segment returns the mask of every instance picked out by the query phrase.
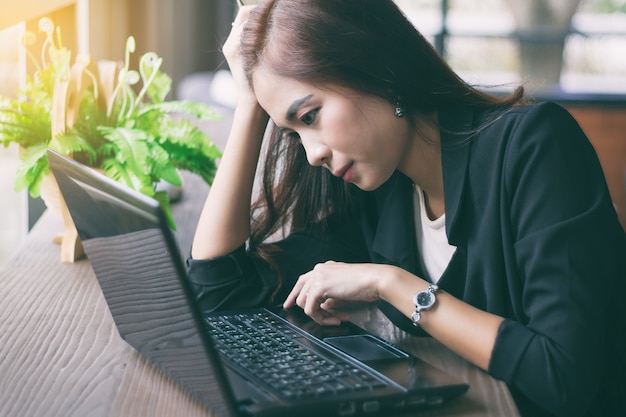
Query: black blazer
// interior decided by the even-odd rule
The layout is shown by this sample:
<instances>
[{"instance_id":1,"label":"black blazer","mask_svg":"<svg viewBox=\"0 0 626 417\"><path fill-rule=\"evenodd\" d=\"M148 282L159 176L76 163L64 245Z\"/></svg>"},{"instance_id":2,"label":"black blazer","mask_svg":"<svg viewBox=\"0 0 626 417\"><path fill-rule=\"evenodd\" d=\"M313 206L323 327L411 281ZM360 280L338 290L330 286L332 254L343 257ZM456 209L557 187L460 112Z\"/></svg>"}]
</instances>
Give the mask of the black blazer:
<instances>
[{"instance_id":1,"label":"black blazer","mask_svg":"<svg viewBox=\"0 0 626 417\"><path fill-rule=\"evenodd\" d=\"M626 402L621 398L626 391L626 310L622 297L626 294L626 237L613 207L599 161L589 141L569 113L553 103L516 108L500 114L458 108L440 113L447 240L458 248L439 282L440 288L478 308L504 317L487 372L508 384L523 415L534 416L549 415L574 416L593 415L626 416ZM393 264L422 277L415 235L412 181L398 171L382 187L370 193L355 189L356 204L355 216L324 238L300 230L278 243L283 250L278 258L289 283L277 293L277 301L282 301L297 278L317 263L329 260ZM269 304L276 287L276 273L242 247L229 255L208 261L188 260L190 278L196 285L199 302L205 311ZM383 303L379 306L396 325L417 335L425 335L393 307Z\"/></svg>"}]
</instances>

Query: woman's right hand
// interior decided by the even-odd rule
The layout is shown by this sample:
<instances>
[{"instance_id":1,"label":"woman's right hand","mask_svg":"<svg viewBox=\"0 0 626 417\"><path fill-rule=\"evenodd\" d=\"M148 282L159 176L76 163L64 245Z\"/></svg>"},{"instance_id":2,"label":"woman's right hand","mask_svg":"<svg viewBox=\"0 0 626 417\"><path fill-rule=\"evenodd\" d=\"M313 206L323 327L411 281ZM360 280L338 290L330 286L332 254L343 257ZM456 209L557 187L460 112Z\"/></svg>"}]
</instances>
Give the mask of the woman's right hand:
<instances>
[{"instance_id":1,"label":"woman's right hand","mask_svg":"<svg viewBox=\"0 0 626 417\"><path fill-rule=\"evenodd\" d=\"M257 100L249 84L244 70L243 63L240 51L242 34L248 17L251 11L256 6L241 6L236 17L232 24L232 29L226 41L223 46L222 51L226 60L237 87L238 100L240 103L248 101L256 104Z\"/></svg>"}]
</instances>

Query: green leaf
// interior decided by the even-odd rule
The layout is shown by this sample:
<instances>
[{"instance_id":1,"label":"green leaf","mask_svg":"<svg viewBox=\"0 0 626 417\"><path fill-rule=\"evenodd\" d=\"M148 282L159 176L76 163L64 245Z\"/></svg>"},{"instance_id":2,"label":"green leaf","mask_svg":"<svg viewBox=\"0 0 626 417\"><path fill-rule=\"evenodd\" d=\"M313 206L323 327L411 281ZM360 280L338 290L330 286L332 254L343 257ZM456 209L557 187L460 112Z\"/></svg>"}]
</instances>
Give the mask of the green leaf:
<instances>
[{"instance_id":1,"label":"green leaf","mask_svg":"<svg viewBox=\"0 0 626 417\"><path fill-rule=\"evenodd\" d=\"M20 157L22 163L16 172L15 191L20 191L28 188L30 194L34 199L40 195L41 183L45 174L49 174L49 169L46 150L48 149L44 143L37 146L33 146L23 151Z\"/></svg>"},{"instance_id":2,"label":"green leaf","mask_svg":"<svg viewBox=\"0 0 626 417\"><path fill-rule=\"evenodd\" d=\"M100 127L99 130L107 139L116 145L117 149L116 158L127 168L136 174L141 175L148 158L148 148L146 142L148 137L144 131L135 129L123 128Z\"/></svg>"},{"instance_id":3,"label":"green leaf","mask_svg":"<svg viewBox=\"0 0 626 417\"><path fill-rule=\"evenodd\" d=\"M162 147L155 143L150 147L151 157L151 168L150 170L156 180L162 179L173 185L182 186L182 180L171 160L170 155Z\"/></svg>"},{"instance_id":4,"label":"green leaf","mask_svg":"<svg viewBox=\"0 0 626 417\"><path fill-rule=\"evenodd\" d=\"M0 143L7 144L12 143L16 143L24 147L27 147L33 144L47 143L50 139L50 124L49 107L45 106L33 101L27 101L2 98L0 102Z\"/></svg>"},{"instance_id":5,"label":"green leaf","mask_svg":"<svg viewBox=\"0 0 626 417\"><path fill-rule=\"evenodd\" d=\"M171 90L172 80L168 75L158 70L157 73L148 88L146 94L150 100L154 103L163 103L165 99Z\"/></svg>"},{"instance_id":6,"label":"green leaf","mask_svg":"<svg viewBox=\"0 0 626 417\"><path fill-rule=\"evenodd\" d=\"M153 196L160 204L164 212L167 222L171 229L176 230L176 225L174 217L171 208L169 198L166 191L159 191Z\"/></svg>"},{"instance_id":7,"label":"green leaf","mask_svg":"<svg viewBox=\"0 0 626 417\"><path fill-rule=\"evenodd\" d=\"M183 148L171 153L178 155L185 159L191 159L198 153L215 158L221 157L221 151L216 147L208 136L193 123L189 120L185 119L178 119L175 123L173 121L167 126L162 129L162 136L158 141L164 145L167 143L179 146Z\"/></svg>"},{"instance_id":8,"label":"green leaf","mask_svg":"<svg viewBox=\"0 0 626 417\"><path fill-rule=\"evenodd\" d=\"M100 167L104 172L107 176L121 183L125 184L130 187L132 187L133 182L131 177L125 167L114 156L104 159L101 164Z\"/></svg>"},{"instance_id":9,"label":"green leaf","mask_svg":"<svg viewBox=\"0 0 626 417\"><path fill-rule=\"evenodd\" d=\"M150 154L148 141L151 140L145 132L137 129L119 128L101 127L99 129L107 139L114 143L117 149L112 157L117 160L118 164L108 164L106 168L106 172L115 169L118 171L113 173L116 179L121 180L128 186L147 195L151 195L154 191L155 181L149 173L148 168L151 163L149 158Z\"/></svg>"},{"instance_id":10,"label":"green leaf","mask_svg":"<svg viewBox=\"0 0 626 417\"><path fill-rule=\"evenodd\" d=\"M140 110L138 115L141 116L143 113L157 109L162 113L168 114L171 113L181 113L196 117L200 120L218 120L223 118L209 106L202 103L185 100L175 100L156 104L146 105Z\"/></svg>"},{"instance_id":11,"label":"green leaf","mask_svg":"<svg viewBox=\"0 0 626 417\"><path fill-rule=\"evenodd\" d=\"M91 162L95 161L97 155L95 150L89 142L81 136L77 134L66 134L62 133L51 140L49 147L54 150L65 155L71 155L75 153L82 152L88 155Z\"/></svg>"},{"instance_id":12,"label":"green leaf","mask_svg":"<svg viewBox=\"0 0 626 417\"><path fill-rule=\"evenodd\" d=\"M154 108L147 111L142 111L137 113L134 118L134 128L140 129L146 131L148 134L156 137L161 135L163 130L167 125L167 120L168 116L156 108Z\"/></svg>"}]
</instances>

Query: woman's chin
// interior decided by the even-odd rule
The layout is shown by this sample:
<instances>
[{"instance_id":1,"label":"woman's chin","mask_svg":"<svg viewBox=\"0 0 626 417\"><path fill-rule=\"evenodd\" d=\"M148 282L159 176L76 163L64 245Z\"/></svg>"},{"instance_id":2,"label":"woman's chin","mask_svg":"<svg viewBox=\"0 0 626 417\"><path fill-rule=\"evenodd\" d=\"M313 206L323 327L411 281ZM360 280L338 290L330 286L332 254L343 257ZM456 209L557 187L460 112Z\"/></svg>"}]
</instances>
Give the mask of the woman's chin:
<instances>
[{"instance_id":1,"label":"woman's chin","mask_svg":"<svg viewBox=\"0 0 626 417\"><path fill-rule=\"evenodd\" d=\"M364 191L374 191L384 184L392 175L383 179L378 178L372 179L367 180L362 178L353 178L350 182L359 188Z\"/></svg>"},{"instance_id":2,"label":"woman's chin","mask_svg":"<svg viewBox=\"0 0 626 417\"><path fill-rule=\"evenodd\" d=\"M364 183L351 182L359 188L364 191L374 191L379 188L382 184L377 183L373 184L369 183L363 184Z\"/></svg>"}]
</instances>

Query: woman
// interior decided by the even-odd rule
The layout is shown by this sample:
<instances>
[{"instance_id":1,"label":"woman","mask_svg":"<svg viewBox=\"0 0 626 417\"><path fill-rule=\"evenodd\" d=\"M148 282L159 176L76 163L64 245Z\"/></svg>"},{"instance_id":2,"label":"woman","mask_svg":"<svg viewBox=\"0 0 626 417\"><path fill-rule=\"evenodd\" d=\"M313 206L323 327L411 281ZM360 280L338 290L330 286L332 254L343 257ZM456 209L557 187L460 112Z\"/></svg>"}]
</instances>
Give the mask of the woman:
<instances>
[{"instance_id":1,"label":"woman","mask_svg":"<svg viewBox=\"0 0 626 417\"><path fill-rule=\"evenodd\" d=\"M345 306L352 303L376 303L395 325L415 335L429 335L509 385L522 413L531 416L625 415L623 374L626 369L626 312L618 297L624 294L626 238L614 211L597 157L582 131L566 111L554 104L526 105L521 87L507 97L495 97L470 87L452 72L390 0L268 0L253 8L241 8L223 50L240 91L233 127L196 232L189 267L202 309L213 310L283 302L286 309L298 305L317 322L332 326L350 318ZM263 143L267 147L260 198L250 207L254 178ZM263 140L269 119L270 134Z\"/></svg>"}]
</instances>

